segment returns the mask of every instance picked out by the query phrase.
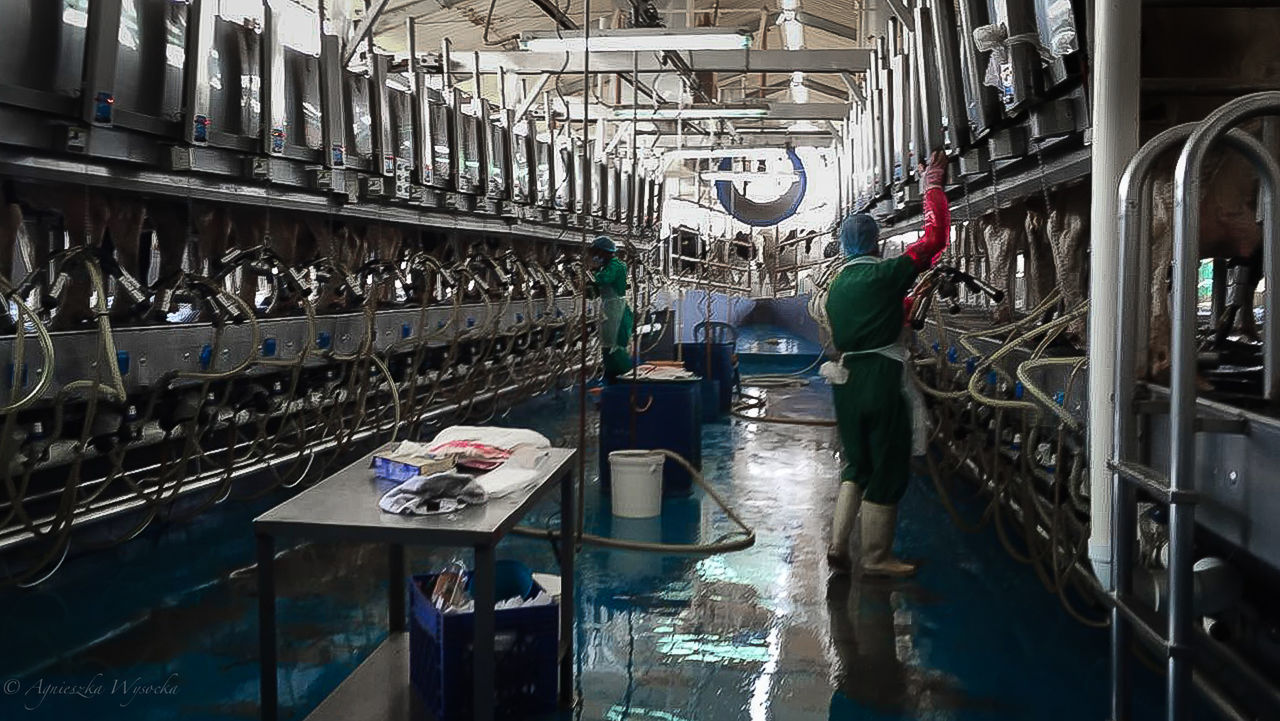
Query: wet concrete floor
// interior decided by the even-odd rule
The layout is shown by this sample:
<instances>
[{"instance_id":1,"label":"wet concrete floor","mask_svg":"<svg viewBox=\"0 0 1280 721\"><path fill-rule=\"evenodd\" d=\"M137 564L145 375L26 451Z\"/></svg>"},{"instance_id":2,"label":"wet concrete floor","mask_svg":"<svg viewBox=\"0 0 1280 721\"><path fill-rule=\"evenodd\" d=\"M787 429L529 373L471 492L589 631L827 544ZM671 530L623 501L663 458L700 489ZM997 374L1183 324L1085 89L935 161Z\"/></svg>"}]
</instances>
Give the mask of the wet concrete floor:
<instances>
[{"instance_id":1,"label":"wet concrete floor","mask_svg":"<svg viewBox=\"0 0 1280 721\"><path fill-rule=\"evenodd\" d=\"M704 426L704 473L758 534L753 549L703 559L587 547L580 559L576 665L581 719L634 720L984 719L1086 720L1107 717L1106 635L1072 621L1029 570L1007 557L991 532L969 535L954 527L926 482L917 480L903 503L899 551L923 563L916 579L893 583L829 578L824 551L838 473L833 429L735 420ZM35 590L0 590L0 719L245 719L257 716L257 624L251 519L287 496L279 493L260 501L228 503L180 527L152 530L124 546L71 559L56 576ZM377 547L312 544L284 549L278 559L282 717L300 719L333 689L386 635L386 553ZM672 542L709 541L733 530L729 519L705 495L667 500L660 520L614 519L597 480L586 488L588 530L619 537ZM492 422L537 429L559 444L577 443L577 397L564 392L539 398ZM806 388L771 391L770 412L830 418L829 391L813 376ZM544 541L511 538L499 547L499 558L519 558L537 571L557 573L552 547ZM456 555L443 549L410 551L410 572L429 572ZM530 524L553 524L557 508L551 502L535 510ZM588 479L595 479L594 437L586 449ZM1139 718L1154 718L1159 704L1139 703ZM1157 699L1154 679L1143 676L1143 697Z\"/></svg>"}]
</instances>

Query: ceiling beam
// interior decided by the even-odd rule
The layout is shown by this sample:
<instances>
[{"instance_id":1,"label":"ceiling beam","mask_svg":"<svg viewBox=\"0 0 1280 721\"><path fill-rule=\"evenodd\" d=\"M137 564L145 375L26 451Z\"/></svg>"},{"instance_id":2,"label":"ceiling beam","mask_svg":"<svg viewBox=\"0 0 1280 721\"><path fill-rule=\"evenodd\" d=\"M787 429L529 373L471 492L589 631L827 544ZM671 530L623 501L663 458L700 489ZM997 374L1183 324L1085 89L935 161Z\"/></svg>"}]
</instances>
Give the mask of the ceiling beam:
<instances>
[{"instance_id":1,"label":"ceiling beam","mask_svg":"<svg viewBox=\"0 0 1280 721\"><path fill-rule=\"evenodd\" d=\"M849 92L821 82L806 77L801 84L806 88L823 94L838 100L850 100ZM789 78L771 83L767 86L771 94L777 92L789 89L792 85L792 79Z\"/></svg>"},{"instance_id":2,"label":"ceiling beam","mask_svg":"<svg viewBox=\"0 0 1280 721\"><path fill-rule=\"evenodd\" d=\"M341 67L346 68L359 50L361 45L365 42L386 8L390 0L376 0L355 29L354 35L343 49Z\"/></svg>"},{"instance_id":3,"label":"ceiling beam","mask_svg":"<svg viewBox=\"0 0 1280 721\"><path fill-rule=\"evenodd\" d=\"M790 133L783 131L743 135L739 142L731 146L735 148L784 148L788 146L797 147L830 147L833 137L827 132ZM696 136L684 136L682 144L672 133L664 133L657 137L652 147L659 150L670 148L699 149L713 149L726 147L726 137Z\"/></svg>"},{"instance_id":4,"label":"ceiling beam","mask_svg":"<svg viewBox=\"0 0 1280 721\"><path fill-rule=\"evenodd\" d=\"M794 10L794 19L800 24L860 43L863 39L853 27L834 21L828 18L801 10ZM765 27L771 27L778 23L783 11L772 11L765 17ZM757 34L761 30L759 20L753 26L752 32Z\"/></svg>"},{"instance_id":5,"label":"ceiling beam","mask_svg":"<svg viewBox=\"0 0 1280 721\"><path fill-rule=\"evenodd\" d=\"M755 121L844 120L848 115L850 107L847 103L832 102L822 103L769 102L767 114L757 118L731 118L737 127L750 124ZM558 99L552 99L552 110L557 116L580 122L584 113L581 98L569 98L567 103L563 103ZM602 120L617 122L627 121L628 117L615 117L613 108L597 103L590 103L588 121ZM675 123L675 119L644 120L641 123ZM535 117L541 118L542 114L536 107L529 111ZM658 107L675 109L677 106L669 104Z\"/></svg>"},{"instance_id":6,"label":"ceiling beam","mask_svg":"<svg viewBox=\"0 0 1280 721\"><path fill-rule=\"evenodd\" d=\"M843 72L839 74L849 92L849 96L855 103L861 107L865 107L866 103L866 99L862 92L860 87L854 78L851 73Z\"/></svg>"},{"instance_id":7,"label":"ceiling beam","mask_svg":"<svg viewBox=\"0 0 1280 721\"><path fill-rule=\"evenodd\" d=\"M884 0L893 13L908 31L914 32L915 28L914 17L902 0Z\"/></svg>"},{"instance_id":8,"label":"ceiling beam","mask_svg":"<svg viewBox=\"0 0 1280 721\"><path fill-rule=\"evenodd\" d=\"M751 73L774 72L836 73L865 71L870 66L870 51L866 49L816 50L746 50L692 51L677 54L696 72L728 72ZM583 71L583 54L555 52L482 51L478 53L481 73L496 73L503 68L509 73L528 74L548 73L581 75ZM630 73L634 67L642 74L681 72L679 67L663 62L659 54L651 53L633 53L613 52L593 52L589 69L591 73ZM471 58L462 59L454 57L451 61L450 71L463 73L473 70Z\"/></svg>"}]
</instances>

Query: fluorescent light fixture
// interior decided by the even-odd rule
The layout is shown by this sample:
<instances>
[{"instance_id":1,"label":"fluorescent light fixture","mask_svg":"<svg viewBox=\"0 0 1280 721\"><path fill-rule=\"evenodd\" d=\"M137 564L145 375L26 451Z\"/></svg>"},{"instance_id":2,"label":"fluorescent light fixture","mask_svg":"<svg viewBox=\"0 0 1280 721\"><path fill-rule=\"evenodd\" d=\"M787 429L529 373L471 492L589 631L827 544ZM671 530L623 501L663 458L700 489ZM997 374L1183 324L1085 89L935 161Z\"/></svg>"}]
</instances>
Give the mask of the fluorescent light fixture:
<instances>
[{"instance_id":1,"label":"fluorescent light fixture","mask_svg":"<svg viewBox=\"0 0 1280 721\"><path fill-rule=\"evenodd\" d=\"M682 107L676 106L651 107L641 106L619 106L612 108L612 120L634 120L646 121L653 120L759 118L767 117L771 109L766 105L738 105L701 104Z\"/></svg>"},{"instance_id":2,"label":"fluorescent light fixture","mask_svg":"<svg viewBox=\"0 0 1280 721\"><path fill-rule=\"evenodd\" d=\"M592 31L589 38L580 30L556 32L539 31L522 33L519 45L522 50L538 52L583 52L588 46L592 52L646 52L714 50L736 50L749 48L752 39L749 33L719 28L693 28L677 30L662 28L628 28Z\"/></svg>"}]
</instances>

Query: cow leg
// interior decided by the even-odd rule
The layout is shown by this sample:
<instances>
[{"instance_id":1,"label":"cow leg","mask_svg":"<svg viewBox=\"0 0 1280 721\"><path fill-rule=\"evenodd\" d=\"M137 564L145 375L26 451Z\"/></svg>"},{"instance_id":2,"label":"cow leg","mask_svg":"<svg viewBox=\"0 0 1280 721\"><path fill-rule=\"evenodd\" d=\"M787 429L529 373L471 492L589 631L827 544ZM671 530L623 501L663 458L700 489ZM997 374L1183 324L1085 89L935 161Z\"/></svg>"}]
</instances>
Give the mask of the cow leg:
<instances>
[{"instance_id":1,"label":"cow leg","mask_svg":"<svg viewBox=\"0 0 1280 721\"><path fill-rule=\"evenodd\" d=\"M23 213L21 207L6 187L5 195L0 211L0 276L12 284L16 284L13 266L19 239L23 231ZM15 326L8 314L6 301L5 312L0 312L0 333L14 333Z\"/></svg>"},{"instance_id":2,"label":"cow leg","mask_svg":"<svg viewBox=\"0 0 1280 721\"><path fill-rule=\"evenodd\" d=\"M1047 236L1047 210L1042 207L1029 207L1025 220L1026 259L1027 303L1029 308L1037 305L1050 295L1055 285L1055 278L1052 254Z\"/></svg>"},{"instance_id":3,"label":"cow leg","mask_svg":"<svg viewBox=\"0 0 1280 721\"><path fill-rule=\"evenodd\" d=\"M221 261L231 245L232 221L230 214L223 208L205 207L195 211L192 221L197 232L197 244L201 257L196 260L196 268L204 266L204 260L208 260L208 272L210 276L215 275L220 269ZM210 309L201 307L201 320L211 320Z\"/></svg>"},{"instance_id":4,"label":"cow leg","mask_svg":"<svg viewBox=\"0 0 1280 721\"><path fill-rule=\"evenodd\" d=\"M1013 316L1013 284L1016 268L1014 262L1018 249L1024 244L1025 225L1018 208L996 210L982 218L984 236L990 265L988 281L1006 290L1004 297L996 306L993 312L993 320L997 323L1009 323Z\"/></svg>"},{"instance_id":5,"label":"cow leg","mask_svg":"<svg viewBox=\"0 0 1280 721\"><path fill-rule=\"evenodd\" d=\"M240 249L254 248L263 245L267 239L270 227L267 214L257 209L243 208L235 208L230 211L234 247ZM235 294L256 313L259 276L243 265L239 270Z\"/></svg>"},{"instance_id":6,"label":"cow leg","mask_svg":"<svg viewBox=\"0 0 1280 721\"><path fill-rule=\"evenodd\" d=\"M0 258L0 275L11 282L15 282L13 266L23 222L23 212L10 181L5 181L0 201Z\"/></svg>"},{"instance_id":7,"label":"cow leg","mask_svg":"<svg viewBox=\"0 0 1280 721\"><path fill-rule=\"evenodd\" d=\"M142 227L146 217L145 208L141 201L116 198L112 202L112 208L107 228L114 250L115 259L121 270L136 281L139 275L139 252ZM112 300L111 314L112 320L123 320L133 316L140 299L136 300L118 284L116 293Z\"/></svg>"},{"instance_id":8,"label":"cow leg","mask_svg":"<svg viewBox=\"0 0 1280 721\"><path fill-rule=\"evenodd\" d=\"M291 217L278 213L273 215L269 223L270 235L268 246L280 259L281 263L287 268L292 269L297 263L299 240L299 223ZM282 290L286 290L285 279L277 276L272 276L272 297L270 303L271 315L286 315L298 306L296 299L286 306L284 299L277 296Z\"/></svg>"},{"instance_id":9,"label":"cow leg","mask_svg":"<svg viewBox=\"0 0 1280 721\"><path fill-rule=\"evenodd\" d=\"M1090 209L1090 188L1082 184L1058 192L1052 199L1048 217L1048 241L1058 286L1062 293L1064 309L1068 311L1077 307L1087 299L1087 250ZM1078 345L1083 345L1087 330L1087 318L1080 318L1070 324L1067 329L1067 338Z\"/></svg>"},{"instance_id":10,"label":"cow leg","mask_svg":"<svg viewBox=\"0 0 1280 721\"><path fill-rule=\"evenodd\" d=\"M68 235L68 248L86 245L97 247L101 245L110 214L109 204L104 197L81 188L70 188L57 192L60 196L64 229ZM68 281L58 309L50 324L52 330L65 330L93 320L95 316L90 307L94 289L82 264L77 262L68 270Z\"/></svg>"}]
</instances>

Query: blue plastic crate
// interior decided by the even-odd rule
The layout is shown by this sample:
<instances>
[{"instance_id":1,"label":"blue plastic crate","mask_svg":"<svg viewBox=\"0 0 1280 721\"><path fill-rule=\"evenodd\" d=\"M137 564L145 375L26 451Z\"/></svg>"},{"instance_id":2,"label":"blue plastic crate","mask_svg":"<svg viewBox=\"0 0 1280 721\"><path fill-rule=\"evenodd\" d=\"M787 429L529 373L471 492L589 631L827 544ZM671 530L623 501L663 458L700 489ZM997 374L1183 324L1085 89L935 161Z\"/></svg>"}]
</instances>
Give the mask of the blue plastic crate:
<instances>
[{"instance_id":1,"label":"blue plastic crate","mask_svg":"<svg viewBox=\"0 0 1280 721\"><path fill-rule=\"evenodd\" d=\"M431 604L429 595L437 575L415 575L409 580L410 614L410 682L426 708L437 721L452 721L472 718L473 692L472 666L474 634L474 613L444 615ZM496 696L495 710L498 718L518 718L556 710L558 683L559 605L498 610L495 618ZM543 590L534 582L531 597Z\"/></svg>"}]
</instances>

